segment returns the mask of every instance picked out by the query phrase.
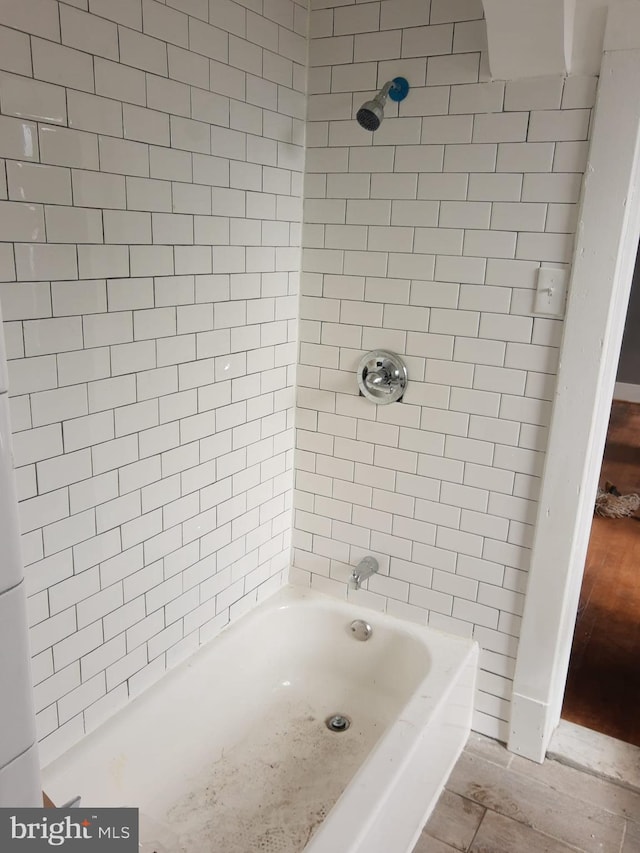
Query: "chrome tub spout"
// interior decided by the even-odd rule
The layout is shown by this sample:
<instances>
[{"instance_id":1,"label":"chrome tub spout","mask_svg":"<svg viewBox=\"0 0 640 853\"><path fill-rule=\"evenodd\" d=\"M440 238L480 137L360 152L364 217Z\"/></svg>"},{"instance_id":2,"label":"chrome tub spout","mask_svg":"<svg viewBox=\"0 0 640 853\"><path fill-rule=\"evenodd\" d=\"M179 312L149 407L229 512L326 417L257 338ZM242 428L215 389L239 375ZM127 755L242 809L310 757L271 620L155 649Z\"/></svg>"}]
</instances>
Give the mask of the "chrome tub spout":
<instances>
[{"instance_id":1,"label":"chrome tub spout","mask_svg":"<svg viewBox=\"0 0 640 853\"><path fill-rule=\"evenodd\" d=\"M360 588L363 582L379 570L379 565L377 559L372 556L365 556L353 570L348 581L348 587L352 590L356 590Z\"/></svg>"}]
</instances>

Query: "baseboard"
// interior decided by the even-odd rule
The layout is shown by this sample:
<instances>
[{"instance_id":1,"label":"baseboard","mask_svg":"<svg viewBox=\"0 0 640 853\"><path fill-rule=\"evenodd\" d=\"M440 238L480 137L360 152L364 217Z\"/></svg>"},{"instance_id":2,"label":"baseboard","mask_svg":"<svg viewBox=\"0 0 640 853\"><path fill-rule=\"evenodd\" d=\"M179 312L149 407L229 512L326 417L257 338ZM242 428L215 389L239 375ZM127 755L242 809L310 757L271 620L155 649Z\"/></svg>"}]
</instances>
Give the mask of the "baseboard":
<instances>
[{"instance_id":1,"label":"baseboard","mask_svg":"<svg viewBox=\"0 0 640 853\"><path fill-rule=\"evenodd\" d=\"M548 731L549 705L514 691L511 702L510 736L507 747L510 751L536 762L543 763L547 747L552 732Z\"/></svg>"},{"instance_id":2,"label":"baseboard","mask_svg":"<svg viewBox=\"0 0 640 853\"><path fill-rule=\"evenodd\" d=\"M614 399L627 402L640 403L640 385L628 383L616 382L614 390Z\"/></svg>"}]
</instances>

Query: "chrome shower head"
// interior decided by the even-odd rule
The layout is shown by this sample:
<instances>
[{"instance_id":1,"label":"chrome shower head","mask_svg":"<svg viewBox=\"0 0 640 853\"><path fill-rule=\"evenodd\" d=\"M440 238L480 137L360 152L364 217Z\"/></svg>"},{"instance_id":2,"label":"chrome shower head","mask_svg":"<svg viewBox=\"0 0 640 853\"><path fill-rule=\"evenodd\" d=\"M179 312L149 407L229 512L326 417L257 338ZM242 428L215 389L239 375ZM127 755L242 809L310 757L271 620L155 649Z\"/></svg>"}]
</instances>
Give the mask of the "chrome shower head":
<instances>
[{"instance_id":1,"label":"chrome shower head","mask_svg":"<svg viewBox=\"0 0 640 853\"><path fill-rule=\"evenodd\" d=\"M363 129L373 132L378 129L384 117L384 113L383 109L384 103L378 95L375 99L365 102L358 111L356 117L358 122Z\"/></svg>"},{"instance_id":2,"label":"chrome shower head","mask_svg":"<svg viewBox=\"0 0 640 853\"><path fill-rule=\"evenodd\" d=\"M386 83L374 98L364 103L359 109L355 117L362 128L372 132L377 130L380 126L384 117L384 106L388 97L397 102L403 100L406 96L409 89L409 85L406 78L398 77Z\"/></svg>"},{"instance_id":3,"label":"chrome shower head","mask_svg":"<svg viewBox=\"0 0 640 853\"><path fill-rule=\"evenodd\" d=\"M387 82L373 99L366 102L359 109L356 116L358 122L364 129L372 132L378 129L384 117L384 107L389 93L393 85L393 82Z\"/></svg>"}]
</instances>

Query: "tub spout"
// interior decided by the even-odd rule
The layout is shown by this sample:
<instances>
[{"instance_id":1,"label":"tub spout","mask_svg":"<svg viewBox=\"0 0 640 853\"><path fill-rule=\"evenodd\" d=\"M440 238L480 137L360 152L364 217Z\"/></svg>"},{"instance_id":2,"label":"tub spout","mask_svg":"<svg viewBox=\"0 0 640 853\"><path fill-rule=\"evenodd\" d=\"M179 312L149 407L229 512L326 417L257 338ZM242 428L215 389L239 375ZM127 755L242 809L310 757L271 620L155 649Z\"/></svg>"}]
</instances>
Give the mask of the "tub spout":
<instances>
[{"instance_id":1,"label":"tub spout","mask_svg":"<svg viewBox=\"0 0 640 853\"><path fill-rule=\"evenodd\" d=\"M348 588L351 590L356 590L360 588L362 583L372 575L378 571L379 567L377 559L371 556L365 556L353 570L348 581Z\"/></svg>"}]
</instances>

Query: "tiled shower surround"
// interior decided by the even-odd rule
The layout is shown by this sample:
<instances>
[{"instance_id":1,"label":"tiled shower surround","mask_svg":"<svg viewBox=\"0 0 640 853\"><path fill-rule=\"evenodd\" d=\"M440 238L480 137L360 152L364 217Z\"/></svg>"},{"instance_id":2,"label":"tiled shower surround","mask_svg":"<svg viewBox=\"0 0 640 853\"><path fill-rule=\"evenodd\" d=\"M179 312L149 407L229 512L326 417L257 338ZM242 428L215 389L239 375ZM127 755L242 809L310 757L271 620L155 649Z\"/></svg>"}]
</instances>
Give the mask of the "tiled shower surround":
<instances>
[{"instance_id":1,"label":"tiled shower surround","mask_svg":"<svg viewBox=\"0 0 640 853\"><path fill-rule=\"evenodd\" d=\"M14 447L30 613L36 704L43 762L88 731L285 579L289 563L293 405L306 71L307 9L293 0L170 0L167 4L149 0L1 0L0 11L0 187L0 240L0 274L0 290L9 363Z\"/></svg>"},{"instance_id":2,"label":"tiled shower surround","mask_svg":"<svg viewBox=\"0 0 640 853\"><path fill-rule=\"evenodd\" d=\"M42 760L47 762L287 579L290 554L294 368L299 337L294 580L344 597L349 564L373 552L382 568L356 599L396 615L476 637L483 648L475 728L504 739L531 538L562 323L532 316L536 269L569 262L596 80L582 77L489 82L481 0L312 0L308 101L306 2L292 0L0 0L0 292L9 362L14 436ZM406 356L411 382L402 404L376 408L358 396L354 369L365 350L386 346ZM387 78L406 75L412 90L374 136L357 127L354 112ZM300 235L305 111L308 107L305 225ZM301 244L305 244L300 307L297 297Z\"/></svg>"},{"instance_id":3,"label":"tiled shower surround","mask_svg":"<svg viewBox=\"0 0 640 853\"><path fill-rule=\"evenodd\" d=\"M596 79L555 77L511 82L490 81L486 61L486 33L481 0L396 0L356 3L323 0L312 3L303 270L301 289L294 552L295 580L343 596L349 568L368 552L377 555L382 568L355 597L370 606L477 639L482 649L474 728L505 740L538 489L544 462L562 321L533 316L534 291L539 265L562 266L570 261ZM402 404L377 407L359 396L354 373L363 352L384 347L405 355L410 382ZM360 128L353 118L359 106L386 81L402 74L412 89L400 106L388 103L383 124L374 135Z\"/></svg>"}]
</instances>

